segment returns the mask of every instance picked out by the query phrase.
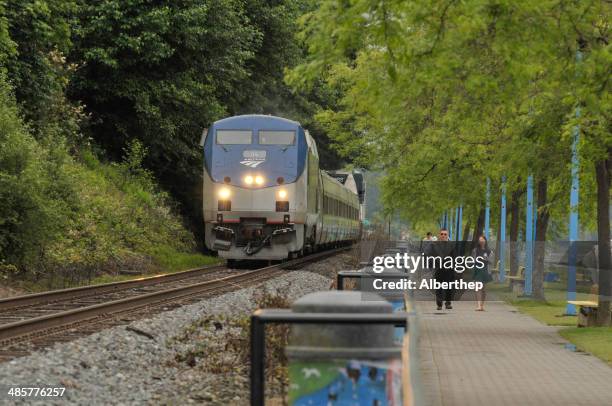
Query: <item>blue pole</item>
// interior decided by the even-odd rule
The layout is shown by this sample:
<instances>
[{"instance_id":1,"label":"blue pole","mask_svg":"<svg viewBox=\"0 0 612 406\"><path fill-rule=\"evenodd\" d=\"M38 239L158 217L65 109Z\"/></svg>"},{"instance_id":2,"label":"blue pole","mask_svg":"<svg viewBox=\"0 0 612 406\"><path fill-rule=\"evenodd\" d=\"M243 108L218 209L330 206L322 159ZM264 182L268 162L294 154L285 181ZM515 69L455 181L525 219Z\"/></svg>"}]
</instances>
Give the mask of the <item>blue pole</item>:
<instances>
[{"instance_id":1,"label":"blue pole","mask_svg":"<svg viewBox=\"0 0 612 406\"><path fill-rule=\"evenodd\" d=\"M499 274L500 282L504 282L505 278L505 246L506 224L506 180L505 175L502 179L501 213L500 225L499 258Z\"/></svg>"},{"instance_id":2,"label":"blue pole","mask_svg":"<svg viewBox=\"0 0 612 406\"><path fill-rule=\"evenodd\" d=\"M459 241L463 240L462 239L462 232L461 234L462 226L462 219L463 211L462 206L459 206L458 211L458 217L457 232L457 236L456 240Z\"/></svg>"},{"instance_id":3,"label":"blue pole","mask_svg":"<svg viewBox=\"0 0 612 406\"><path fill-rule=\"evenodd\" d=\"M576 300L576 262L577 258L576 245L576 241L578 241L579 227L578 207L579 201L579 158L577 148L579 142L580 128L577 124L573 129L572 156L571 179L570 209L569 226L569 238L568 267L567 300ZM566 314L571 315L576 315L576 309L574 304L567 303L566 308ZM576 107L576 118L580 118L580 108ZM577 55L578 60L581 56Z\"/></svg>"},{"instance_id":4,"label":"blue pole","mask_svg":"<svg viewBox=\"0 0 612 406\"><path fill-rule=\"evenodd\" d=\"M533 219L534 206L533 202L534 198L533 181L533 176L529 174L527 181L527 196L526 219L526 229L525 248L526 252L525 261L525 281L524 296L532 296L532 285L533 263L533 238L534 234L533 227L534 224Z\"/></svg>"},{"instance_id":5,"label":"blue pole","mask_svg":"<svg viewBox=\"0 0 612 406\"><path fill-rule=\"evenodd\" d=\"M485 218L484 233L487 240L489 239L490 219L490 178L487 178L486 185L486 201Z\"/></svg>"}]
</instances>

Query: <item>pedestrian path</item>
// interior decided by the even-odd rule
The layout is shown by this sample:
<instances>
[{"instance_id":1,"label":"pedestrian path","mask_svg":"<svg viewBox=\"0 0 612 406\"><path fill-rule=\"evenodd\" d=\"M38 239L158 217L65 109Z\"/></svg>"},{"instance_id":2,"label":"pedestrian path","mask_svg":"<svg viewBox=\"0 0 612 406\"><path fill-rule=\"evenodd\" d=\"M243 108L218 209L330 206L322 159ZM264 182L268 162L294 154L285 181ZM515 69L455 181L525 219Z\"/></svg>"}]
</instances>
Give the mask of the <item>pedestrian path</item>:
<instances>
[{"instance_id":1,"label":"pedestrian path","mask_svg":"<svg viewBox=\"0 0 612 406\"><path fill-rule=\"evenodd\" d=\"M416 307L420 315L421 335L419 344L423 395L428 405L440 406L481 405L525 405L544 406L612 405L612 367L593 356L565 348L566 341L558 335L556 328L542 324L502 302L487 302L486 312L474 312L475 303L470 301L453 302L453 310L435 311L435 301L418 301Z\"/></svg>"}]
</instances>

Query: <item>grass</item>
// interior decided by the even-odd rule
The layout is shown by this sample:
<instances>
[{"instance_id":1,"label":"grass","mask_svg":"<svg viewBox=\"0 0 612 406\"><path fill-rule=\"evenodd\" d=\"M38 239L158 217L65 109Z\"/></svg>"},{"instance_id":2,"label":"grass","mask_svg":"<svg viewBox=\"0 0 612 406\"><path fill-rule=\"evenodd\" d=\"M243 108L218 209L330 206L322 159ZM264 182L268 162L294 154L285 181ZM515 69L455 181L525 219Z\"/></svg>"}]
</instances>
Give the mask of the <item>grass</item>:
<instances>
[{"instance_id":1,"label":"grass","mask_svg":"<svg viewBox=\"0 0 612 406\"><path fill-rule=\"evenodd\" d=\"M48 279L41 279L36 281L22 280L14 284L17 289L25 291L23 293L31 293L47 291L53 289L59 289L80 286L119 282L147 277L155 275L174 273L200 267L221 263L220 259L216 257L208 256L198 253L192 253L180 252L169 246L159 246L152 250L149 254L153 259L154 267L148 272L141 274L132 275L104 273L89 280L83 279L78 282L71 283L70 281L57 281L50 283Z\"/></svg>"},{"instance_id":2,"label":"grass","mask_svg":"<svg viewBox=\"0 0 612 406\"><path fill-rule=\"evenodd\" d=\"M208 256L198 253L190 253L178 252L171 247L164 246L158 247L151 253L156 263L159 264L161 268L169 272L173 272L220 263L222 261L217 257Z\"/></svg>"},{"instance_id":3,"label":"grass","mask_svg":"<svg viewBox=\"0 0 612 406\"><path fill-rule=\"evenodd\" d=\"M90 284L98 284L118 282L141 278L147 276L151 276L154 274L167 274L174 273L204 266L217 264L221 262L220 258L205 255L198 253L191 253L179 252L170 247L164 246L154 250L151 254L155 262L162 270L162 272L154 272L148 275L115 275L105 274L93 279Z\"/></svg>"},{"instance_id":4,"label":"grass","mask_svg":"<svg viewBox=\"0 0 612 406\"><path fill-rule=\"evenodd\" d=\"M546 301L540 301L522 297L514 297L507 284L492 283L487 286L487 291L494 293L495 297L505 301L514 306L520 311L531 316L537 320L545 324L555 326L576 326L577 322L577 316L565 316L566 306L566 292L563 285L556 283L545 283L545 293ZM589 300L590 294L585 292L577 292L577 300Z\"/></svg>"},{"instance_id":5,"label":"grass","mask_svg":"<svg viewBox=\"0 0 612 406\"><path fill-rule=\"evenodd\" d=\"M608 364L612 365L612 327L594 327L580 328L575 327L571 328L566 328L559 331L559 334L564 338L576 345L577 349L588 352L607 362Z\"/></svg>"},{"instance_id":6,"label":"grass","mask_svg":"<svg viewBox=\"0 0 612 406\"><path fill-rule=\"evenodd\" d=\"M521 312L529 315L544 324L556 326L576 326L577 322L577 316L570 316L564 315L566 308L565 302L552 301L546 302L542 302L531 300L520 299L516 300L510 301L511 304L518 308Z\"/></svg>"},{"instance_id":7,"label":"grass","mask_svg":"<svg viewBox=\"0 0 612 406\"><path fill-rule=\"evenodd\" d=\"M545 283L545 293L546 301L539 301L527 298L513 297L507 284L492 283L487 286L487 290L493 293L495 297L505 301L514 306L522 313L526 314L547 325L564 327L559 330L560 335L581 350L592 354L612 365L612 327L593 327L581 328L577 327L577 316L565 316L566 304L566 294L565 287L559 283ZM577 300L591 300L591 295L585 290L589 289L583 287L581 292L577 292Z\"/></svg>"}]
</instances>

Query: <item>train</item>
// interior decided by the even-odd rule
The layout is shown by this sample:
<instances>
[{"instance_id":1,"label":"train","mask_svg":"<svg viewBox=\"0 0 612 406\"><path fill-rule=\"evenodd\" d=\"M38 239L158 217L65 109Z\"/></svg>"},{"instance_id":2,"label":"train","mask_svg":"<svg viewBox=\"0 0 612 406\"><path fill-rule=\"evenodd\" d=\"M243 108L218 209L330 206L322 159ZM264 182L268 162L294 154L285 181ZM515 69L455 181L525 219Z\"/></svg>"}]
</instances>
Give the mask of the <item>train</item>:
<instances>
[{"instance_id":1,"label":"train","mask_svg":"<svg viewBox=\"0 0 612 406\"><path fill-rule=\"evenodd\" d=\"M203 211L206 247L230 262L250 259L271 261L293 259L310 252L355 241L360 238L362 213L359 194L319 167L319 157L315 140L299 122L279 117L266 115L242 115L221 119L203 131L201 143L204 157L203 184Z\"/></svg>"}]
</instances>

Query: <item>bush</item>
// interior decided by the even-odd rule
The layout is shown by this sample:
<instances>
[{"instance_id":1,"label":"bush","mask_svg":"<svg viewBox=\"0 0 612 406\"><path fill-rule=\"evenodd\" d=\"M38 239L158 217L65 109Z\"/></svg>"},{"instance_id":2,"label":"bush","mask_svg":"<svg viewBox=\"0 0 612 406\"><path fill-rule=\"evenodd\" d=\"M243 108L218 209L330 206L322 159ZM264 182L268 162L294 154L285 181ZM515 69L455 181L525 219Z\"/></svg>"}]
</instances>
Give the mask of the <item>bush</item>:
<instances>
[{"instance_id":1,"label":"bush","mask_svg":"<svg viewBox=\"0 0 612 406\"><path fill-rule=\"evenodd\" d=\"M17 108L4 79L0 78L0 262L5 270L12 270L10 274L31 279L64 279L68 276L77 282L105 271L116 271L120 268L149 269L156 266L159 251L191 252L195 246L193 235L184 228L180 219L174 214L173 203L166 193L158 189L150 173L142 168L142 161L146 155L146 149L135 140L126 148L123 163L107 164L100 161L90 149L82 150L78 159L73 158L61 136L55 135L39 142L30 133L19 117Z\"/></svg>"},{"instance_id":2,"label":"bush","mask_svg":"<svg viewBox=\"0 0 612 406\"><path fill-rule=\"evenodd\" d=\"M67 183L67 178L62 168L68 155L59 148L43 149L30 134L19 118L17 108L4 78L0 78L0 260L13 264L21 269L33 269L45 254L45 248L60 235L71 209L71 205L76 202L76 197Z\"/></svg>"}]
</instances>

